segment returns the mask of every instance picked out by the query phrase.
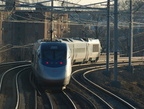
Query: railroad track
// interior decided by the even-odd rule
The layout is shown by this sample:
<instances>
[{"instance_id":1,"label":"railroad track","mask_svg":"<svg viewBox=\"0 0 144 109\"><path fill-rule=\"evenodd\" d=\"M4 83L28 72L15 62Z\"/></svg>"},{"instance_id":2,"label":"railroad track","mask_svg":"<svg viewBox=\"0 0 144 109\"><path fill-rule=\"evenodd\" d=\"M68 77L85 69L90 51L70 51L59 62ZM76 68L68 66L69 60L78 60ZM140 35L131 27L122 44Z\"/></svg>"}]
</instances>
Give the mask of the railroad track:
<instances>
[{"instance_id":1,"label":"railroad track","mask_svg":"<svg viewBox=\"0 0 144 109\"><path fill-rule=\"evenodd\" d=\"M0 108L3 109L15 108L16 109L20 108L20 104L22 104L22 100L23 100L21 94L19 86L20 86L20 75L24 72L25 72L26 69L30 69L30 64L29 64L26 62L22 62L22 63L20 62L18 66L18 63L9 63L0 65L1 68L4 68L1 73L0 80L0 93L1 97ZM7 71L6 68L6 67L8 67ZM10 67L11 65L11 69ZM4 70L4 69L6 70L4 71Z\"/></svg>"},{"instance_id":2,"label":"railroad track","mask_svg":"<svg viewBox=\"0 0 144 109\"><path fill-rule=\"evenodd\" d=\"M77 109L76 105L73 101L69 96L67 93L68 92L62 91L59 92L49 93L49 95L51 98L54 109Z\"/></svg>"},{"instance_id":3,"label":"railroad track","mask_svg":"<svg viewBox=\"0 0 144 109\"><path fill-rule=\"evenodd\" d=\"M75 105L76 109L96 109L95 104L89 99L85 96L79 92L68 88L68 89L65 90L66 93L67 91L67 93L76 106Z\"/></svg>"},{"instance_id":4,"label":"railroad track","mask_svg":"<svg viewBox=\"0 0 144 109\"><path fill-rule=\"evenodd\" d=\"M38 87L36 88L35 86L36 92L37 92L35 98L36 96L35 103L35 107L37 107L39 109L77 109L75 103L73 101L65 91L59 91L61 90L56 91L52 91L48 90L49 91L42 89L44 88Z\"/></svg>"},{"instance_id":5,"label":"railroad track","mask_svg":"<svg viewBox=\"0 0 144 109\"><path fill-rule=\"evenodd\" d=\"M70 83L66 89L62 91L56 92L50 92L46 91L41 88L36 88L30 80L31 79L30 75L32 71L30 62L21 62L9 63L1 64L0 67L0 108L4 108L7 109L11 108L20 109L106 109L104 108L111 109L119 109L121 108L126 109L131 108L129 109L134 109L136 108L132 104L118 96L118 95L111 92L105 89L97 84L90 78L89 74L98 70L102 70L105 69L105 63L100 62L91 64L74 65L73 68L73 74ZM127 63L122 62L122 63L118 65L126 65ZM114 64L110 64L111 69L113 65Z\"/></svg>"},{"instance_id":6,"label":"railroad track","mask_svg":"<svg viewBox=\"0 0 144 109\"><path fill-rule=\"evenodd\" d=\"M82 87L84 92L84 89L86 94L87 92L89 96L90 95L94 97L94 96L96 97L92 99L96 99L94 100L98 102L102 105L99 105L95 106L99 109L99 108L116 109L122 109L120 108L127 109L137 109L134 106L122 98L111 92L105 89L92 81L91 78L87 78L86 74L87 76L89 73L104 69L105 69L105 65L101 64L103 65L97 66L99 65L94 65L91 67L87 66L89 67L81 68L80 70L80 66L76 66L79 68L73 72L73 76L72 77L73 81L77 83L78 84L80 89L82 90ZM123 64L119 64L119 66L122 65L128 64L126 63L121 63ZM97 104L96 102L95 104ZM112 65L111 66L112 68ZM102 102L99 102L100 101Z\"/></svg>"}]
</instances>

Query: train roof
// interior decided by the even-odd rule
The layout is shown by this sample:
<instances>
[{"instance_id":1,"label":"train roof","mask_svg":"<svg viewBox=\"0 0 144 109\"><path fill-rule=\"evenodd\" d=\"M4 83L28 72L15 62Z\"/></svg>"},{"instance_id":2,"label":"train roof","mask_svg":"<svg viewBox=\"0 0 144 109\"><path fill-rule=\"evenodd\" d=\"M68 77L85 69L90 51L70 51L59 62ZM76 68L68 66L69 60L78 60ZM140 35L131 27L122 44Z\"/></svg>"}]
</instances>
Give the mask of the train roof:
<instances>
[{"instance_id":1,"label":"train roof","mask_svg":"<svg viewBox=\"0 0 144 109\"><path fill-rule=\"evenodd\" d=\"M87 42L94 43L92 42L96 43L100 43L99 39L89 38L74 38L76 39L72 38L60 38L58 39L54 40L56 41L45 40L47 39L41 39L36 42L40 44L42 43L51 42L61 42L65 43L74 42L79 42L79 43L83 42Z\"/></svg>"},{"instance_id":2,"label":"train roof","mask_svg":"<svg viewBox=\"0 0 144 109\"><path fill-rule=\"evenodd\" d=\"M99 41L99 39L89 38L85 39L87 38L75 38L77 39L70 38L66 38L64 39L57 39L58 41L63 42L94 42Z\"/></svg>"}]
</instances>

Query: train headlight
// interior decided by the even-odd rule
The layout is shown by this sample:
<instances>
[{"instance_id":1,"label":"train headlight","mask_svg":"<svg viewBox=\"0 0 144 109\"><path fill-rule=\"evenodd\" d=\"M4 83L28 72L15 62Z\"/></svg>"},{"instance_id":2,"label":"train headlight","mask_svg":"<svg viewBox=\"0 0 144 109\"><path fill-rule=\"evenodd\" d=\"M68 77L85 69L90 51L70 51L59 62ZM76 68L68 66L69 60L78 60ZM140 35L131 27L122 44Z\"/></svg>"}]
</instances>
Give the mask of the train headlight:
<instances>
[{"instance_id":1,"label":"train headlight","mask_svg":"<svg viewBox=\"0 0 144 109\"><path fill-rule=\"evenodd\" d=\"M59 64L63 64L63 62L59 62Z\"/></svg>"},{"instance_id":2,"label":"train headlight","mask_svg":"<svg viewBox=\"0 0 144 109\"><path fill-rule=\"evenodd\" d=\"M44 63L49 64L49 62L46 62Z\"/></svg>"}]
</instances>

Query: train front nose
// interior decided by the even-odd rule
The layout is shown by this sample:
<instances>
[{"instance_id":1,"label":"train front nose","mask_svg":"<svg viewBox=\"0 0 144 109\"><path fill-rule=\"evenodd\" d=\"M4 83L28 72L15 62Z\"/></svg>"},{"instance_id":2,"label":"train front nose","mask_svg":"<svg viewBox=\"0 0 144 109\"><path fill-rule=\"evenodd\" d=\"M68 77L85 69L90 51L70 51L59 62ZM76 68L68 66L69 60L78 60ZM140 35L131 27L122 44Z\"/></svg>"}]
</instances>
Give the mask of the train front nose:
<instances>
[{"instance_id":1,"label":"train front nose","mask_svg":"<svg viewBox=\"0 0 144 109\"><path fill-rule=\"evenodd\" d=\"M48 67L44 66L42 67L41 68L41 81L40 79L42 85L43 83L43 86L64 86L68 84L69 82L70 76L67 76L67 71L65 66L56 68Z\"/></svg>"},{"instance_id":2,"label":"train front nose","mask_svg":"<svg viewBox=\"0 0 144 109\"><path fill-rule=\"evenodd\" d=\"M41 66L40 69L41 75L40 73L41 79L42 81L47 84L53 85L54 82L54 85L61 84L66 84L67 78L69 78L67 72L67 45L64 43L58 43L60 42L55 43L51 42L52 43L46 43L41 45L41 58L40 62Z\"/></svg>"},{"instance_id":3,"label":"train front nose","mask_svg":"<svg viewBox=\"0 0 144 109\"><path fill-rule=\"evenodd\" d=\"M66 70L66 60L62 60L64 61L44 61L42 62L41 71L43 73L42 76L47 79L58 80L56 79L61 79L65 78L66 75L65 75L67 71Z\"/></svg>"},{"instance_id":4,"label":"train front nose","mask_svg":"<svg viewBox=\"0 0 144 109\"><path fill-rule=\"evenodd\" d=\"M44 67L43 72L45 73L43 74L44 78L52 80L58 80L66 78L65 77L66 70L64 65L63 67L55 68L48 67Z\"/></svg>"}]
</instances>

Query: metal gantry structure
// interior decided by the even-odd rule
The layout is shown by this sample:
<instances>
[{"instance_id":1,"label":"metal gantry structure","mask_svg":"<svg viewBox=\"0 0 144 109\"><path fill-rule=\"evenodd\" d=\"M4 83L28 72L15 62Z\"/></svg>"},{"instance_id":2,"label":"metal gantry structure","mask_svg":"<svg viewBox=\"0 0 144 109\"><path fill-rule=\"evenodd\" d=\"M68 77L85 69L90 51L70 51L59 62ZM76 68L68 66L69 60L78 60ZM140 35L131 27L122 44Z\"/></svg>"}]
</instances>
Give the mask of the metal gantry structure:
<instances>
[{"instance_id":1,"label":"metal gantry structure","mask_svg":"<svg viewBox=\"0 0 144 109\"><path fill-rule=\"evenodd\" d=\"M117 81L118 72L117 72L118 50L118 0L107 0L107 7L108 8L95 8L90 6L95 4L86 5L82 6L83 5L73 4L78 6L74 7L70 6L69 7L59 6L54 6L54 0L51 0L46 2L51 2L51 6L46 6L40 7L42 6L37 6L38 7L45 9L49 9L49 11L50 13L51 11L51 24L50 37L52 42L53 26L53 12L57 12L68 13L76 12L76 10L79 10L85 12L93 11L94 12L98 12L99 10L106 11L107 9L107 33L106 42L107 48L106 55L107 53L106 60L106 71L109 72L109 61L110 45L110 18L109 20L110 14L110 2L113 1L114 1L114 81ZM130 41L129 48L129 67L132 68L132 64L131 60L133 52L133 22L132 5L133 4L132 0L129 0L130 4L130 21L129 25L130 29L130 34L129 43ZM20 7L35 8L38 3L34 3L28 4L29 3L25 3L23 4L16 4L14 7ZM13 7L13 6L0 5L0 7ZM102 2L105 3L106 3L106 2ZM48 11L48 10L44 10L47 11ZM0 0L2 1L4 0ZM66 3L68 3L67 1ZM58 10L59 9L61 10Z\"/></svg>"},{"instance_id":2,"label":"metal gantry structure","mask_svg":"<svg viewBox=\"0 0 144 109\"><path fill-rule=\"evenodd\" d=\"M51 0L51 22L50 35L50 40L53 41L53 37L52 39L53 35L53 10L54 4L53 0Z\"/></svg>"},{"instance_id":3,"label":"metal gantry structure","mask_svg":"<svg viewBox=\"0 0 144 109\"><path fill-rule=\"evenodd\" d=\"M130 30L129 43L129 67L130 71L134 72L133 71L132 61L133 53L133 0L130 0L130 21L129 26Z\"/></svg>"},{"instance_id":4,"label":"metal gantry structure","mask_svg":"<svg viewBox=\"0 0 144 109\"><path fill-rule=\"evenodd\" d=\"M118 82L117 79L118 72L117 68L118 56L117 58L118 54L118 0L115 0L114 3L114 82L117 83Z\"/></svg>"},{"instance_id":5,"label":"metal gantry structure","mask_svg":"<svg viewBox=\"0 0 144 109\"><path fill-rule=\"evenodd\" d=\"M110 0L107 0L107 35L106 42L107 40L106 45L107 48L106 49L106 73L109 73L109 62L110 48Z\"/></svg>"}]
</instances>

